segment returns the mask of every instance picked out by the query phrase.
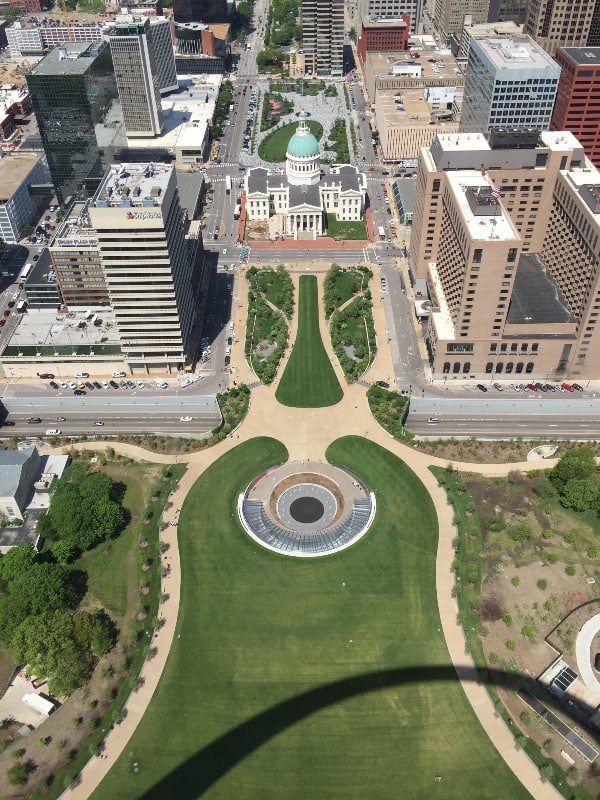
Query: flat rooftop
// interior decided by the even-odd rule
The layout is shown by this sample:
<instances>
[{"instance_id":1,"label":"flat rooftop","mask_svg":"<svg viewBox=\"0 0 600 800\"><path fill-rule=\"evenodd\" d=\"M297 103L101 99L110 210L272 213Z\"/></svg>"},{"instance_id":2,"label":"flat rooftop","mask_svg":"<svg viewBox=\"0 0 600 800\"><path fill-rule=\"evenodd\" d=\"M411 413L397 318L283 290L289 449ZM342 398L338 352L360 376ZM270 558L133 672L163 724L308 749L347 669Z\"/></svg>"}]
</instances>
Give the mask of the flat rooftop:
<instances>
[{"instance_id":1,"label":"flat rooftop","mask_svg":"<svg viewBox=\"0 0 600 800\"><path fill-rule=\"evenodd\" d=\"M393 75L393 65L401 66L406 65L420 68L420 79L424 80L431 85L437 80L445 80L450 79L455 80L461 88L464 84L464 77L461 69L455 57L450 52L430 51L421 51L420 58L412 58L409 51L387 52L367 52L367 65L376 78L387 79L401 79L407 77L403 74Z\"/></svg>"},{"instance_id":2,"label":"flat rooftop","mask_svg":"<svg viewBox=\"0 0 600 800\"><path fill-rule=\"evenodd\" d=\"M490 179L475 171L453 171L447 173L448 181L452 191L455 204L458 208L468 231L468 235L472 241L483 240L499 240L520 241L520 237L509 216L505 214L501 203L493 202L489 192L495 187ZM480 197L481 203L473 202L473 197Z\"/></svg>"},{"instance_id":3,"label":"flat rooftop","mask_svg":"<svg viewBox=\"0 0 600 800\"><path fill-rule=\"evenodd\" d=\"M151 207L160 205L174 170L173 165L151 162L146 163L124 163L112 166L105 176L94 198L93 204L97 207L107 204L100 201L108 201L108 206L121 205L124 199L129 199L133 205Z\"/></svg>"},{"instance_id":4,"label":"flat rooftop","mask_svg":"<svg viewBox=\"0 0 600 800\"><path fill-rule=\"evenodd\" d=\"M22 150L6 156L0 159L0 204L6 203L9 199L16 191L41 159L42 154L34 152Z\"/></svg>"},{"instance_id":5,"label":"flat rooftop","mask_svg":"<svg viewBox=\"0 0 600 800\"><path fill-rule=\"evenodd\" d=\"M53 76L68 75L80 75L85 74L103 48L109 45L100 40L96 42L66 42L55 47L30 70L30 75L49 75Z\"/></svg>"},{"instance_id":6,"label":"flat rooftop","mask_svg":"<svg viewBox=\"0 0 600 800\"><path fill-rule=\"evenodd\" d=\"M20 315L20 322L10 341L6 343L9 353L35 347L46 355L56 352L64 358L82 346L98 354L107 346L120 349L120 342L113 312L110 307L70 309L68 314L59 314L54 310L39 309ZM93 311L101 322L99 326L91 324L85 318L88 311Z\"/></svg>"},{"instance_id":7,"label":"flat rooftop","mask_svg":"<svg viewBox=\"0 0 600 800\"><path fill-rule=\"evenodd\" d=\"M507 323L512 324L535 323L560 323L575 322L576 318L571 312L564 296L547 268L537 254L526 253L521 255L517 268L510 304L507 316Z\"/></svg>"},{"instance_id":8,"label":"flat rooftop","mask_svg":"<svg viewBox=\"0 0 600 800\"><path fill-rule=\"evenodd\" d=\"M97 248L97 239L95 231L91 226L87 210L89 205L89 201L75 203L70 210L70 214L60 226L51 243L51 249L58 248L70 248L75 247L80 248L90 247Z\"/></svg>"},{"instance_id":9,"label":"flat rooftop","mask_svg":"<svg viewBox=\"0 0 600 800\"><path fill-rule=\"evenodd\" d=\"M394 90L378 90L377 95L378 113L383 113L387 127L401 126L413 129L424 126L429 127L431 121L435 120L437 125L447 125L449 130L458 130L458 121L451 120L452 115L447 119L443 119L445 108L434 110L427 101L426 96L427 89L419 88L415 89L402 89L401 97L396 97ZM442 88L448 89L448 97L454 99L455 89L451 86Z\"/></svg>"},{"instance_id":10,"label":"flat rooftop","mask_svg":"<svg viewBox=\"0 0 600 800\"><path fill-rule=\"evenodd\" d=\"M554 60L535 42L529 36L523 35L507 38L492 38L476 39L476 45L472 44L471 46L479 46L496 69L521 69L525 70L538 69L552 69L559 74L560 69Z\"/></svg>"},{"instance_id":11,"label":"flat rooftop","mask_svg":"<svg viewBox=\"0 0 600 800\"><path fill-rule=\"evenodd\" d=\"M559 48L573 62L578 65L586 65L595 66L600 65L600 47L565 47Z\"/></svg>"}]
</instances>

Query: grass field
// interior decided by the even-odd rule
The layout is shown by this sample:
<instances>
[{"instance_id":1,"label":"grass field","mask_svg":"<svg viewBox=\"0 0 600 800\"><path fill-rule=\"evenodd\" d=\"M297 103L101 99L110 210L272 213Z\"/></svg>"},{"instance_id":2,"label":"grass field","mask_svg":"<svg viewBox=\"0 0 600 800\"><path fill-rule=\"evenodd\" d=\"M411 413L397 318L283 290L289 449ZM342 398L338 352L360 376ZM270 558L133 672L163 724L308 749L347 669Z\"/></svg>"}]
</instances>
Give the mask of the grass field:
<instances>
[{"instance_id":1,"label":"grass field","mask_svg":"<svg viewBox=\"0 0 600 800\"><path fill-rule=\"evenodd\" d=\"M330 237L341 240L367 240L368 236L367 234L366 223L364 219L353 221L337 221L334 213L327 213L327 229L326 234Z\"/></svg>"},{"instance_id":2,"label":"grass field","mask_svg":"<svg viewBox=\"0 0 600 800\"><path fill-rule=\"evenodd\" d=\"M291 138L295 133L298 127L298 123L294 122L283 126L275 130L260 143L258 150L260 158L268 162L275 163L283 163L286 159L287 147ZM307 120L307 124L314 136L320 141L323 134L323 127L319 122L312 120Z\"/></svg>"},{"instance_id":3,"label":"grass field","mask_svg":"<svg viewBox=\"0 0 600 800\"><path fill-rule=\"evenodd\" d=\"M317 280L315 276L301 276L299 283L299 302L298 309L299 319L297 339L276 392L276 399L285 406L312 408L334 405L342 399L343 392L331 365L321 339L318 317L319 313Z\"/></svg>"},{"instance_id":4,"label":"grass field","mask_svg":"<svg viewBox=\"0 0 600 800\"><path fill-rule=\"evenodd\" d=\"M337 555L308 561L282 557L256 546L233 519L236 497L254 475L286 458L282 444L263 437L241 445L211 466L189 495L181 511L182 602L174 644L161 681L150 706L125 751L92 798L98 800L222 798L226 800L304 800L311 797L330 800L420 800L434 794L442 800L509 798L519 800L528 796L498 756L473 715L456 680L439 627L435 588L436 517L425 488L399 459L374 444L358 438L341 439L328 450L331 461L355 470L376 491L378 507L375 523L368 536L352 548Z\"/></svg>"}]
</instances>

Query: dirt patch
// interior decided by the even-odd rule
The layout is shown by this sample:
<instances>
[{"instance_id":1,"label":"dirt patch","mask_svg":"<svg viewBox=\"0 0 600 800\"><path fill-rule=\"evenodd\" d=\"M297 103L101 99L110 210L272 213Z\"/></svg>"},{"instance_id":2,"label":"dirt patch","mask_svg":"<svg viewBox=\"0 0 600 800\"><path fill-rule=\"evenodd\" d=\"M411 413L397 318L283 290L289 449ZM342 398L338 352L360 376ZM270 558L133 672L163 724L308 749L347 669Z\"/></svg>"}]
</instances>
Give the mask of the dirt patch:
<instances>
[{"instance_id":1,"label":"dirt patch","mask_svg":"<svg viewBox=\"0 0 600 800\"><path fill-rule=\"evenodd\" d=\"M422 452L451 461L458 461L474 463L509 463L526 461L528 452L535 446L545 444L559 446L553 458L560 458L571 446L570 442L558 441L525 441L518 439L503 441L487 441L483 439L468 439L460 440L452 438L433 440L415 440L412 446ZM545 468L544 459L529 462L532 470ZM591 446L600 457L600 444L586 442L586 446Z\"/></svg>"}]
</instances>

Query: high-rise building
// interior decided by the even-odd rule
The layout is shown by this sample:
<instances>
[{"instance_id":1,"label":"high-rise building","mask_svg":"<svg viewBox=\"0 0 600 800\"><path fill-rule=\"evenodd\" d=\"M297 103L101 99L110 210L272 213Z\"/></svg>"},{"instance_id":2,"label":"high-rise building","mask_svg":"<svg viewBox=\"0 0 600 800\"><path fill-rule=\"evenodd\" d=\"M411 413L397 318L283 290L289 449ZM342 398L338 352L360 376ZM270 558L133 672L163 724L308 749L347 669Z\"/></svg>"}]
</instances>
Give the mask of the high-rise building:
<instances>
[{"instance_id":1,"label":"high-rise building","mask_svg":"<svg viewBox=\"0 0 600 800\"><path fill-rule=\"evenodd\" d=\"M490 0L445 0L435 0L433 13L435 25L438 31L447 38L460 35L463 25L463 19L466 14L471 15L473 24L486 23L488 19Z\"/></svg>"},{"instance_id":2,"label":"high-rise building","mask_svg":"<svg viewBox=\"0 0 600 800\"><path fill-rule=\"evenodd\" d=\"M423 0L363 0L359 5L359 10L358 17L365 17L374 22L395 21L399 22L408 17L410 18L410 33L421 33L421 22L423 7Z\"/></svg>"},{"instance_id":3,"label":"high-rise building","mask_svg":"<svg viewBox=\"0 0 600 800\"><path fill-rule=\"evenodd\" d=\"M92 42L69 42L55 48L27 73L27 82L53 183L60 203L79 192L94 192L108 165L112 162L115 149L126 145L126 138L109 45L105 41Z\"/></svg>"},{"instance_id":4,"label":"high-rise building","mask_svg":"<svg viewBox=\"0 0 600 800\"><path fill-rule=\"evenodd\" d=\"M600 0L580 2L571 2L571 0L530 0L523 32L536 40L552 56L558 47L600 46Z\"/></svg>"},{"instance_id":5,"label":"high-rise building","mask_svg":"<svg viewBox=\"0 0 600 800\"><path fill-rule=\"evenodd\" d=\"M344 0L302 0L303 44L305 63L305 70L306 74L329 75L343 75L344 68Z\"/></svg>"},{"instance_id":6,"label":"high-rise building","mask_svg":"<svg viewBox=\"0 0 600 800\"><path fill-rule=\"evenodd\" d=\"M426 282L431 304L426 337L434 377L531 375L541 379L588 379L597 377L600 360L600 174L586 158L582 147L570 132L493 131L488 134L440 134L429 148L421 151L413 218L410 257L413 276Z\"/></svg>"},{"instance_id":7,"label":"high-rise building","mask_svg":"<svg viewBox=\"0 0 600 800\"><path fill-rule=\"evenodd\" d=\"M19 152L13 152L11 156L0 157L0 241L7 243L16 244L22 239L24 228L34 222L46 204L47 198L43 194L32 192L32 186L49 186L50 176L45 156L40 153L24 150Z\"/></svg>"},{"instance_id":8,"label":"high-rise building","mask_svg":"<svg viewBox=\"0 0 600 800\"><path fill-rule=\"evenodd\" d=\"M192 241L186 238L185 219L180 203L175 170L172 165L153 163L127 163L110 167L89 207L90 222L97 235L104 276L114 314L123 353L132 371L163 370L177 370L193 358L191 336L199 293L203 253L201 237Z\"/></svg>"},{"instance_id":9,"label":"high-rise building","mask_svg":"<svg viewBox=\"0 0 600 800\"><path fill-rule=\"evenodd\" d=\"M174 21L178 23L199 22L209 23L214 22L216 23L228 21L227 0L173 0L172 8Z\"/></svg>"},{"instance_id":10,"label":"high-rise building","mask_svg":"<svg viewBox=\"0 0 600 800\"><path fill-rule=\"evenodd\" d=\"M555 54L555 60L562 70L553 114L550 126L551 130L567 130L574 134L584 148L586 155L596 167L600 169L600 47L595 47L558 48Z\"/></svg>"},{"instance_id":11,"label":"high-rise building","mask_svg":"<svg viewBox=\"0 0 600 800\"><path fill-rule=\"evenodd\" d=\"M399 52L407 49L408 36L410 28L410 21L407 15L403 20L382 20L372 21L366 17L362 19L357 45L357 53L364 64L367 52Z\"/></svg>"},{"instance_id":12,"label":"high-rise building","mask_svg":"<svg viewBox=\"0 0 600 800\"><path fill-rule=\"evenodd\" d=\"M117 85L128 137L148 137L160 134L163 126L163 117L160 99L160 90L171 91L177 88L174 53L170 37L170 26L166 20L155 20L152 24L149 18L130 15L118 15L115 20L115 26L109 34L109 39Z\"/></svg>"},{"instance_id":13,"label":"high-rise building","mask_svg":"<svg viewBox=\"0 0 600 800\"><path fill-rule=\"evenodd\" d=\"M544 50L527 36L510 39L472 39L470 43L464 91L464 98L459 130L463 132L483 132L498 128L547 130L549 126L560 75L560 68Z\"/></svg>"}]
</instances>

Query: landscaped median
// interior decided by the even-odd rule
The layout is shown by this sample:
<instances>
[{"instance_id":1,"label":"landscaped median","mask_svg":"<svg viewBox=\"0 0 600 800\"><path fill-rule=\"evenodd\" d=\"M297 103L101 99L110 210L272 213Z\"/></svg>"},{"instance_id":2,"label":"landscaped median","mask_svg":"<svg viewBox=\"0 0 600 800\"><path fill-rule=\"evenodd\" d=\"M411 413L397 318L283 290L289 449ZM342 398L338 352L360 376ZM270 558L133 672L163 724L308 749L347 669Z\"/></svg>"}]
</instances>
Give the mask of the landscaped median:
<instances>
[{"instance_id":1,"label":"landscaped median","mask_svg":"<svg viewBox=\"0 0 600 800\"><path fill-rule=\"evenodd\" d=\"M409 397L394 391L390 391L376 385L372 385L367 392L367 398L370 410L374 418L383 429L397 440L413 439L414 435L404 427L404 422L408 413L409 403Z\"/></svg>"},{"instance_id":2,"label":"landscaped median","mask_svg":"<svg viewBox=\"0 0 600 800\"><path fill-rule=\"evenodd\" d=\"M319 326L319 312L317 278L311 275L302 275L299 282L298 332L296 341L276 392L276 399L283 405L300 408L314 408L334 405L342 399L343 392L322 342Z\"/></svg>"},{"instance_id":3,"label":"landscaped median","mask_svg":"<svg viewBox=\"0 0 600 800\"><path fill-rule=\"evenodd\" d=\"M294 304L292 282L288 272L280 265L277 269L252 267L246 272L249 289L245 352L251 367L259 379L266 384L270 384L273 380L288 341L288 321L291 317Z\"/></svg>"}]
</instances>

